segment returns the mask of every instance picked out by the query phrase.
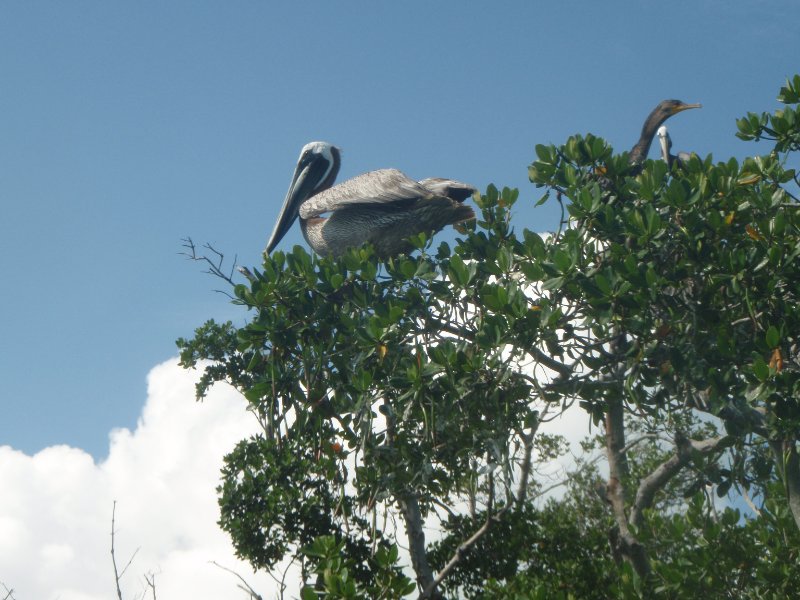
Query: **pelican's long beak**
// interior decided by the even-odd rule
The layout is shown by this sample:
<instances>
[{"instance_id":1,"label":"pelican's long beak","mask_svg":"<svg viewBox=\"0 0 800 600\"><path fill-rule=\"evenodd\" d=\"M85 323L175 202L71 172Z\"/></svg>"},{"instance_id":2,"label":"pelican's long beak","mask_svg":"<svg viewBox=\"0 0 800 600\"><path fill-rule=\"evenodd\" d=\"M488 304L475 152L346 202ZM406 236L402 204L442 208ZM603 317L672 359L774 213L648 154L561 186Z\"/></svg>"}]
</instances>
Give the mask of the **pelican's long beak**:
<instances>
[{"instance_id":1,"label":"pelican's long beak","mask_svg":"<svg viewBox=\"0 0 800 600\"><path fill-rule=\"evenodd\" d=\"M266 253L270 253L285 235L299 215L300 206L312 195L327 171L327 162L313 159L311 160L301 160L296 167L294 175L276 223L266 248Z\"/></svg>"}]
</instances>

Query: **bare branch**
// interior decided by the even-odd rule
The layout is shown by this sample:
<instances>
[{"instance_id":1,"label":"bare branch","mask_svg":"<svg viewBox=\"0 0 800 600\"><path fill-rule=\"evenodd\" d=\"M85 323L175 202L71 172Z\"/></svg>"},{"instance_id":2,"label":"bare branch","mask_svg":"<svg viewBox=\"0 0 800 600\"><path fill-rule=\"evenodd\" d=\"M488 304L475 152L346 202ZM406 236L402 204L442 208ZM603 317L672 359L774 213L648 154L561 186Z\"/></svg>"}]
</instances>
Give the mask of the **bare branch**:
<instances>
[{"instance_id":1,"label":"bare branch","mask_svg":"<svg viewBox=\"0 0 800 600\"><path fill-rule=\"evenodd\" d=\"M636 527L641 525L643 517L643 511L651 506L657 492L661 490L679 471L689 463L693 451L703 454L710 454L726 446L729 438L724 436L697 441L691 440L686 437L680 432L676 432L675 439L676 453L663 462L646 477L640 483L630 516L630 523Z\"/></svg>"},{"instance_id":2,"label":"bare branch","mask_svg":"<svg viewBox=\"0 0 800 600\"><path fill-rule=\"evenodd\" d=\"M653 433L648 433L641 436L629 442L621 449L621 453L625 454L629 451L634 447L643 441L651 439L658 439L660 435Z\"/></svg>"},{"instance_id":3,"label":"bare branch","mask_svg":"<svg viewBox=\"0 0 800 600\"><path fill-rule=\"evenodd\" d=\"M263 597L256 592L241 575L231 569L221 565L215 561L209 561L210 563L223 570L232 574L239 579L240 583L238 587L249 594L251 600L263 600ZM283 591L285 587L281 582L281 595L283 595Z\"/></svg>"},{"instance_id":4,"label":"bare branch","mask_svg":"<svg viewBox=\"0 0 800 600\"><path fill-rule=\"evenodd\" d=\"M144 578L149 588L150 588L152 592L152 596L153 600L157 600L156 596L155 573L151 573L149 578L145 573Z\"/></svg>"},{"instance_id":5,"label":"bare branch","mask_svg":"<svg viewBox=\"0 0 800 600\"><path fill-rule=\"evenodd\" d=\"M0 585L2 585L6 593L2 600L16 600L14 595L13 594L14 590L7 587L5 583L1 582L0 581Z\"/></svg>"},{"instance_id":6,"label":"bare branch","mask_svg":"<svg viewBox=\"0 0 800 600\"><path fill-rule=\"evenodd\" d=\"M111 554L118 600L123 600L120 585L120 581L123 576L138 552L139 548L134 551L131 557L121 572L118 570L115 551L115 520L116 500L114 500L112 510L111 535Z\"/></svg>"},{"instance_id":7,"label":"bare branch","mask_svg":"<svg viewBox=\"0 0 800 600\"><path fill-rule=\"evenodd\" d=\"M207 263L208 268L205 272L215 276L225 281L232 286L236 285L233 279L233 275L237 270L237 256L235 256L229 273L224 272L222 269L224 261L224 254L215 249L211 244L207 243L203 246L205 248L215 255L213 259L204 254L198 254L197 248L192 239L188 237L182 240L183 246L187 251L179 253L191 260ZM247 269L239 270L246 278L250 272ZM226 295L232 297L230 294L221 290L215 290Z\"/></svg>"},{"instance_id":8,"label":"bare branch","mask_svg":"<svg viewBox=\"0 0 800 600\"><path fill-rule=\"evenodd\" d=\"M117 596L118 600L122 600L122 594L119 583L120 580L120 576L118 572L115 555L115 518L116 500L113 501L111 531L111 554L116 586Z\"/></svg>"},{"instance_id":9,"label":"bare branch","mask_svg":"<svg viewBox=\"0 0 800 600\"><path fill-rule=\"evenodd\" d=\"M123 569L122 570L119 575L120 578L122 578L134 559L140 548L137 548L133 553Z\"/></svg>"}]
</instances>

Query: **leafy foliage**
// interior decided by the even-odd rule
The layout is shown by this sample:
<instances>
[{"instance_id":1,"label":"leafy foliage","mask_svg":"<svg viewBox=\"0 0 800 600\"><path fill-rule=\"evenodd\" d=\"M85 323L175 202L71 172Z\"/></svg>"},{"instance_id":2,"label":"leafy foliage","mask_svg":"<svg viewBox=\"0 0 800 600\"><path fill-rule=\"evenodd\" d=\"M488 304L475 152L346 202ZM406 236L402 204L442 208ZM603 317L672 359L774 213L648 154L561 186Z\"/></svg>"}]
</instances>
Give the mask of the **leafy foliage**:
<instances>
[{"instance_id":1,"label":"leafy foliage","mask_svg":"<svg viewBox=\"0 0 800 600\"><path fill-rule=\"evenodd\" d=\"M411 544L411 560L424 595L437 587L477 597L594 597L599 593L675 597L746 585L766 596L788 590L777 580L794 582L800 505L800 461L796 446L800 430L799 269L800 243L796 171L790 165L800 147L800 76L780 90L781 110L738 120L739 138L773 143L768 155L717 163L694 156L682 166L652 160L634 167L596 135L574 136L561 146L537 145L529 177L544 193L538 203L558 201L566 214L558 231L548 236L513 229L510 214L519 192L490 186L476 201L482 213L453 248L418 237L412 241L421 252L380 262L369 248L352 249L338 260L310 255L300 247L273 254L232 295L251 317L243 327L207 322L191 340L178 340L184 367L205 369L196 392L201 399L215 382L225 381L240 389L262 426L262 434L241 442L227 458L220 489L221 521L240 556L266 570L291 557L303 563L305 598L391 597L411 592L388 517L397 505L411 541L420 539L423 518L439 519L446 536L431 546ZM583 406L602 429L611 476L561 503L537 504L534 476L539 422L575 402ZM744 524L736 512L709 513L708 484L724 497L732 490L749 491L760 501L761 517ZM734 550L735 544L773 560L774 568ZM785 547L767 542L778 531ZM719 435L708 419L725 429Z\"/></svg>"},{"instance_id":2,"label":"leafy foliage","mask_svg":"<svg viewBox=\"0 0 800 600\"><path fill-rule=\"evenodd\" d=\"M360 549L392 542L381 531L366 525L365 515L400 498L415 496L426 513L433 503L449 502L476 491L479 476L495 471L510 484L524 434L538 426L538 410L533 406L536 382L521 365L532 362L541 315L512 276L513 256L502 240L508 233L508 209L516 199L514 191L490 189L485 200L484 231L473 235L474 242L454 253L443 243L434 256L398 257L380 265L369 249L355 249L339 260L311 257L301 248L267 257L250 286L236 285L235 300L253 313L252 321L240 329L208 322L192 341L180 340L183 366L192 367L211 359L197 390L200 398L214 382L227 381L241 390L263 426L263 435L243 442L227 459L221 491L222 526L231 534L237 551L257 567L271 568L323 535L344 541L351 557L363 560ZM356 569L350 574L367 583L368 576Z\"/></svg>"}]
</instances>

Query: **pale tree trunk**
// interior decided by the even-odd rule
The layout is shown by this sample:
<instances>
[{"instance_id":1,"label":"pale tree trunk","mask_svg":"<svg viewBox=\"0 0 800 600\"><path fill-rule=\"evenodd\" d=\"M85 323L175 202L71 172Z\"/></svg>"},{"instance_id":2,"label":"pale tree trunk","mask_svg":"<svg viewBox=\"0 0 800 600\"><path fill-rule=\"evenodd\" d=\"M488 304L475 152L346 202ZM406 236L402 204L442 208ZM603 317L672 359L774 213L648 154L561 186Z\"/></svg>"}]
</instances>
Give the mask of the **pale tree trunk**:
<instances>
[{"instance_id":1,"label":"pale tree trunk","mask_svg":"<svg viewBox=\"0 0 800 600\"><path fill-rule=\"evenodd\" d=\"M774 441L770 442L774 457L779 473L783 480L788 504L796 525L800 530L800 458L798 454L795 440L785 440L783 441Z\"/></svg>"},{"instance_id":2,"label":"pale tree trunk","mask_svg":"<svg viewBox=\"0 0 800 600\"><path fill-rule=\"evenodd\" d=\"M417 498L409 494L398 501L405 524L408 538L412 567L416 575L416 580L419 587L423 592L423 597L435 600L444 597L435 589L425 594L425 591L433 587L434 578L432 570L429 564L426 551L423 521Z\"/></svg>"},{"instance_id":3,"label":"pale tree trunk","mask_svg":"<svg viewBox=\"0 0 800 600\"><path fill-rule=\"evenodd\" d=\"M625 507L625 491L624 486L628 479L629 471L625 450L624 408L621 396L609 401L609 405L606 415L605 429L607 457L609 465L609 479L605 494L611 507L616 524L616 529L610 533L610 541L615 557L626 559L642 579L648 578L651 569L645 549L631 531Z\"/></svg>"},{"instance_id":4,"label":"pale tree trunk","mask_svg":"<svg viewBox=\"0 0 800 600\"><path fill-rule=\"evenodd\" d=\"M650 575L651 567L645 548L630 529L640 527L643 523L645 510L653 505L657 493L665 487L670 480L689 464L694 452L705 455L722 451L730 442L728 435L701 440L691 440L678 430L675 435L675 452L639 482L629 515L626 510L625 486L629 477L629 468L626 454L629 449L625 443L624 407L621 397L610 401L606 416L606 447L609 466L609 479L606 491L606 498L611 506L616 525L615 530L611 532L610 539L615 558L627 560L639 576L644 579ZM800 463L794 453L798 488L798 508L800 508Z\"/></svg>"}]
</instances>

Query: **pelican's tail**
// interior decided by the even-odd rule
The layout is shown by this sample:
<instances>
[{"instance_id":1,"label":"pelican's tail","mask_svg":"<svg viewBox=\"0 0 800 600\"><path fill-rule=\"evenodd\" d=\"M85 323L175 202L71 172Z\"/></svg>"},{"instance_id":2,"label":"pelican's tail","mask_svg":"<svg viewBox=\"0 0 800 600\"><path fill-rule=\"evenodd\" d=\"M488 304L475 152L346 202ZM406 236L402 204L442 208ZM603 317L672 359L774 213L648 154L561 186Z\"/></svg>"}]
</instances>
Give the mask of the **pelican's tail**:
<instances>
[{"instance_id":1,"label":"pelican's tail","mask_svg":"<svg viewBox=\"0 0 800 600\"><path fill-rule=\"evenodd\" d=\"M472 208L465 204L453 204L451 210L452 218L449 222L449 224L455 224L470 220L475 219L475 214Z\"/></svg>"},{"instance_id":2,"label":"pelican's tail","mask_svg":"<svg viewBox=\"0 0 800 600\"><path fill-rule=\"evenodd\" d=\"M445 197L460 203L470 197L473 193L477 191L473 186L458 181L442 178L427 178L418 183L436 195Z\"/></svg>"}]
</instances>

